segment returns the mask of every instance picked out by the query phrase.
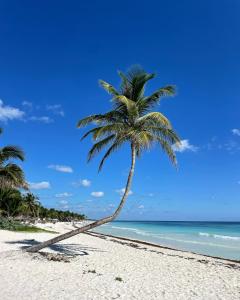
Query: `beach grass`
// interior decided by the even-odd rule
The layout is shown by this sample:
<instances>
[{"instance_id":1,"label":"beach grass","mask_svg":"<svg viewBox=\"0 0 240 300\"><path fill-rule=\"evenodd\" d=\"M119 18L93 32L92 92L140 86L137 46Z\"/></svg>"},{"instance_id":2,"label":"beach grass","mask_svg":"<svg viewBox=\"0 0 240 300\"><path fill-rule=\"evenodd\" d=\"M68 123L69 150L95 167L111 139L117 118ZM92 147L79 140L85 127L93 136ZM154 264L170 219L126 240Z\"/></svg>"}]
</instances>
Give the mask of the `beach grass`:
<instances>
[{"instance_id":1,"label":"beach grass","mask_svg":"<svg viewBox=\"0 0 240 300\"><path fill-rule=\"evenodd\" d=\"M9 220L4 218L1 218L0 221L0 230L7 230L21 232L37 233L38 232L53 233L57 233L59 232L43 229L32 225L22 224L21 222L13 220Z\"/></svg>"}]
</instances>

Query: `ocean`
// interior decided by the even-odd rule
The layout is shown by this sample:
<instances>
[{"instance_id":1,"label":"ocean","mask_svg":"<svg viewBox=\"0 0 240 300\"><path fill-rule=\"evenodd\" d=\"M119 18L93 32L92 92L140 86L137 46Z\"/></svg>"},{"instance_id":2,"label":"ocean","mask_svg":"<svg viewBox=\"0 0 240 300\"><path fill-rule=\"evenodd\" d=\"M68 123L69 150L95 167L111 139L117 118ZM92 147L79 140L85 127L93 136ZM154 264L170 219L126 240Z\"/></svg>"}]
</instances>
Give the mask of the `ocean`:
<instances>
[{"instance_id":1,"label":"ocean","mask_svg":"<svg viewBox=\"0 0 240 300\"><path fill-rule=\"evenodd\" d=\"M240 260L240 222L205 222L155 221L114 221L114 222L100 226L95 230L96 232L145 241L165 246L207 255L220 257L229 259Z\"/></svg>"}]
</instances>

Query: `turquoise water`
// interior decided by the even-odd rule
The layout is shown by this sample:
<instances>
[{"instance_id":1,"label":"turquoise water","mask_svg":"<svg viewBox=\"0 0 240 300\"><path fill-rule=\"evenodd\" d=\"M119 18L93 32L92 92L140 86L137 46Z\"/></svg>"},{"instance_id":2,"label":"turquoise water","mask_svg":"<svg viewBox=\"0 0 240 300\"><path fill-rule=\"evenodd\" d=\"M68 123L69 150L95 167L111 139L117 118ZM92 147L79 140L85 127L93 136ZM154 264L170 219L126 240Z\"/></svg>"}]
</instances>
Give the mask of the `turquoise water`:
<instances>
[{"instance_id":1,"label":"turquoise water","mask_svg":"<svg viewBox=\"0 0 240 300\"><path fill-rule=\"evenodd\" d=\"M102 233L123 237L145 241L161 245L208 255L232 259L240 260L240 222L180 222L140 221L117 221L103 225L94 231Z\"/></svg>"}]
</instances>

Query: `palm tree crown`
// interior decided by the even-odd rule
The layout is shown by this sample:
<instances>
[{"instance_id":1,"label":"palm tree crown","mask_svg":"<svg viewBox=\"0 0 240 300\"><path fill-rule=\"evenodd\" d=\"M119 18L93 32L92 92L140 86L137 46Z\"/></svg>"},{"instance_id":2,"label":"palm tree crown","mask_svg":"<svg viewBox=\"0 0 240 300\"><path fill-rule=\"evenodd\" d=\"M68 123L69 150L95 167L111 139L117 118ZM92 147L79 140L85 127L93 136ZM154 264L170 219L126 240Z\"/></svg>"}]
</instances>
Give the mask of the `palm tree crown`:
<instances>
[{"instance_id":1,"label":"palm tree crown","mask_svg":"<svg viewBox=\"0 0 240 300\"><path fill-rule=\"evenodd\" d=\"M7 187L12 188L16 188L21 187L26 188L27 184L26 184L23 171L17 164L10 162L10 160L15 159L17 159L21 161L24 161L24 153L19 147L10 145L11 146L7 146L0 148L0 188L4 188ZM2 129L0 129L0 133L2 133Z\"/></svg>"},{"instance_id":2,"label":"palm tree crown","mask_svg":"<svg viewBox=\"0 0 240 300\"><path fill-rule=\"evenodd\" d=\"M97 126L87 132L82 138L83 139L92 134L95 143L89 152L88 157L89 161L99 152L105 147L109 146L99 165L99 172L105 161L111 153L117 150L124 142L129 142L135 150L138 157L140 156L143 150L148 148L154 143L159 144L176 166L176 157L171 145L181 141L174 131L168 119L161 113L152 111L153 107L158 104L161 98L167 96L173 96L175 93L175 88L171 85L160 88L149 96L144 95L145 88L148 81L156 76L153 74L149 74L139 67L136 67L129 70L126 74L119 72L121 80L121 84L118 90L108 83L104 81L100 80L100 84L112 97L113 109L104 114L91 115L83 119L78 122L78 128L82 127L92 123Z\"/></svg>"}]
</instances>

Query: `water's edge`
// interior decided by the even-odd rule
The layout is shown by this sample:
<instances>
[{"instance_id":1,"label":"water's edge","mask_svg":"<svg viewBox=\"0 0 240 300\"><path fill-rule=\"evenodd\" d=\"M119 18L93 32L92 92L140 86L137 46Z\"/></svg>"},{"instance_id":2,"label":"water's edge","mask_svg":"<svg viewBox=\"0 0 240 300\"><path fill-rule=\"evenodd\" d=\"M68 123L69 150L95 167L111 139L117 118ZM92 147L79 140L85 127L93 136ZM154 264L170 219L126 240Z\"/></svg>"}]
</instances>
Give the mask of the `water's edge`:
<instances>
[{"instance_id":1,"label":"water's edge","mask_svg":"<svg viewBox=\"0 0 240 300\"><path fill-rule=\"evenodd\" d=\"M220 257L225 259L240 260L240 222L189 222L139 221L116 221L101 226L93 230L94 232L142 241L167 247L204 255L208 255L212 257Z\"/></svg>"},{"instance_id":2,"label":"water's edge","mask_svg":"<svg viewBox=\"0 0 240 300\"><path fill-rule=\"evenodd\" d=\"M209 258L211 258L223 261L239 264L240 266L240 260L236 260L224 258L222 257L207 255L189 251L179 249L163 246L158 244L150 243L145 241L132 239L123 237L115 236L116 235L103 234L99 232L96 232L88 231L83 233L85 234L97 237L108 237L120 240L136 243L148 246L156 247L162 249L170 250L179 252L188 253L192 254ZM133 248L135 248L134 245Z\"/></svg>"}]
</instances>

